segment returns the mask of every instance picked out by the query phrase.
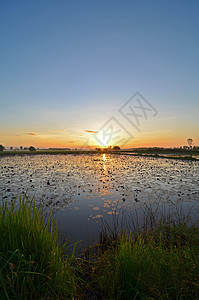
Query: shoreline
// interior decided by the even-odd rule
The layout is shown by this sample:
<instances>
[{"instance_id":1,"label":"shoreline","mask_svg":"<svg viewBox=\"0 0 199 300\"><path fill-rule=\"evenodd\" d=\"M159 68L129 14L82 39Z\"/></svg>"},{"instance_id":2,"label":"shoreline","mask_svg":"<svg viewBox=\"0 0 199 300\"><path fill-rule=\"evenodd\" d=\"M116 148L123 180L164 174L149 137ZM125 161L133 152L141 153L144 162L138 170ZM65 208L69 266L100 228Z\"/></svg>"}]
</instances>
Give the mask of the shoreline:
<instances>
[{"instance_id":1,"label":"shoreline","mask_svg":"<svg viewBox=\"0 0 199 300\"><path fill-rule=\"evenodd\" d=\"M25 150L9 151L5 151L5 150L0 152L0 157L9 156L14 156L19 155L17 156L30 155L66 155L70 154L77 155L88 154L86 155L93 154L106 154L113 155L111 154L122 155L127 155L139 157L149 157L154 158L171 159L184 160L195 161L199 161L199 158L193 157L192 155L196 156L199 155L199 151L192 151L194 152L189 151L185 152L186 151L172 151L162 151L162 148L160 151L156 150L152 152L151 150L136 150L136 149L132 151L122 150L112 151L114 150L108 151L106 149L101 151L93 150L39 150L33 151Z\"/></svg>"}]
</instances>

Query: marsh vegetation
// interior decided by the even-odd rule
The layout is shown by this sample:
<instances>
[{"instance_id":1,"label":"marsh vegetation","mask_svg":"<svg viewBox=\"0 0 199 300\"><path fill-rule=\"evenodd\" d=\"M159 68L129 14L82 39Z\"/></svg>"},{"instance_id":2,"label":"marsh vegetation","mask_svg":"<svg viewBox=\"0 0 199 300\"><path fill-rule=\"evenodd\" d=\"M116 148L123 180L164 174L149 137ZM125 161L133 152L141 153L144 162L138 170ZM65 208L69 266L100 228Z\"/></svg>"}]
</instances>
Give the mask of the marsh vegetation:
<instances>
[{"instance_id":1,"label":"marsh vegetation","mask_svg":"<svg viewBox=\"0 0 199 300\"><path fill-rule=\"evenodd\" d=\"M171 216L155 218L154 211L150 209L144 217L144 225L139 233L119 231L115 228L104 227L97 243L82 250L80 255L74 256L75 245L68 255L67 244L59 245L58 240L58 229L53 222L52 215L46 216L42 208L26 197L21 198L11 203L3 202L0 211L0 228L1 232L0 241L0 299L100 299L104 298L113 299L197 299L199 295L198 277L199 273L199 229L196 223L188 226L189 217L173 220Z\"/></svg>"}]
</instances>

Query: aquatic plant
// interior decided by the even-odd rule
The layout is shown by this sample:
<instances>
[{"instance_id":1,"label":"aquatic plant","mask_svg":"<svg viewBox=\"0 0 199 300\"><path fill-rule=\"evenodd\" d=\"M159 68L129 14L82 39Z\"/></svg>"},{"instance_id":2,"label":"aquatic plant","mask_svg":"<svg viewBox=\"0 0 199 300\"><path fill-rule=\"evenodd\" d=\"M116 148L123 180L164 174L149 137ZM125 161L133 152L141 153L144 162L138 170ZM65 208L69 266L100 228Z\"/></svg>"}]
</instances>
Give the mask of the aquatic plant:
<instances>
[{"instance_id":1,"label":"aquatic plant","mask_svg":"<svg viewBox=\"0 0 199 300\"><path fill-rule=\"evenodd\" d=\"M195 224L191 224L190 219L190 215L185 217L180 211L167 211L167 214L163 213L162 208L157 206L150 206L143 210L142 223L140 223L136 215L128 220L131 229L129 233L117 230L118 220L114 220L114 227L107 226L102 229L99 243L88 248L85 254L85 258L88 263L81 263L85 274L87 271L87 287L91 286L95 291L99 299L104 297L110 299L197 299L199 296L199 287L198 283L199 271L199 227Z\"/></svg>"}]
</instances>

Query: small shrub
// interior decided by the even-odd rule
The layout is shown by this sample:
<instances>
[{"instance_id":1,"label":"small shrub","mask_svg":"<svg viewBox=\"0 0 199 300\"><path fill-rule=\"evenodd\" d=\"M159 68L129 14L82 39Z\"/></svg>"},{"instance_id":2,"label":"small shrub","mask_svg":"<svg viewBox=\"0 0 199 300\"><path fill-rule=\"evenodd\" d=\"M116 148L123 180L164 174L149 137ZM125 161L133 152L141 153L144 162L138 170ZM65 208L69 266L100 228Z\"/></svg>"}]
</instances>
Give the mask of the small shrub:
<instances>
[{"instance_id":1,"label":"small shrub","mask_svg":"<svg viewBox=\"0 0 199 300\"><path fill-rule=\"evenodd\" d=\"M32 146L30 146L29 149L29 151L36 151L36 148Z\"/></svg>"}]
</instances>

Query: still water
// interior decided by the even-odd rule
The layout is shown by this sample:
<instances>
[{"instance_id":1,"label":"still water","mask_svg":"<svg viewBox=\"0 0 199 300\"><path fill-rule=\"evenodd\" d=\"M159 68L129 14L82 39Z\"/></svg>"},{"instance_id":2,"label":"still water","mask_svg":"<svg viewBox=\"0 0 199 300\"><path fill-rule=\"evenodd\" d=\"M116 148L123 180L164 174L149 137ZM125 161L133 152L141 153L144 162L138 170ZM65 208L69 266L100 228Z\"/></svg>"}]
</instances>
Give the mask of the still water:
<instances>
[{"instance_id":1,"label":"still water","mask_svg":"<svg viewBox=\"0 0 199 300\"><path fill-rule=\"evenodd\" d=\"M100 154L78 155L72 154L70 155L36 155L32 156L28 155L11 157L12 156L0 157L0 189L3 199L10 201L18 195L28 194L30 199L34 198L37 201L41 201L46 209L53 209L54 213L54 217L59 224L59 228L65 232L67 238L73 241L84 240L85 243L97 240L102 220L108 221L116 215L121 208L131 211L146 204L158 203L164 205L172 204L178 206L187 211L192 207L194 218L198 219L199 213L198 209L199 197L199 162L167 159Z\"/></svg>"}]
</instances>

